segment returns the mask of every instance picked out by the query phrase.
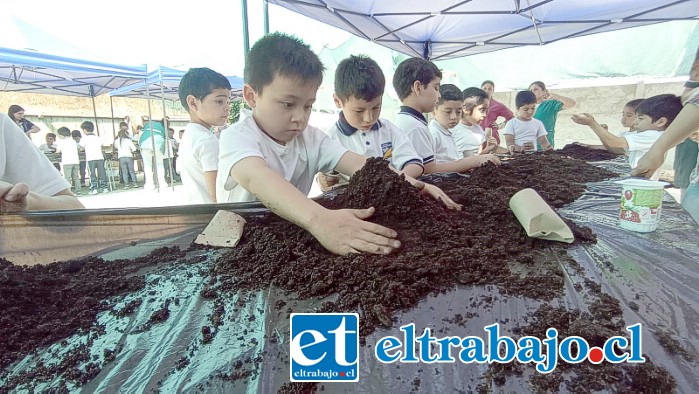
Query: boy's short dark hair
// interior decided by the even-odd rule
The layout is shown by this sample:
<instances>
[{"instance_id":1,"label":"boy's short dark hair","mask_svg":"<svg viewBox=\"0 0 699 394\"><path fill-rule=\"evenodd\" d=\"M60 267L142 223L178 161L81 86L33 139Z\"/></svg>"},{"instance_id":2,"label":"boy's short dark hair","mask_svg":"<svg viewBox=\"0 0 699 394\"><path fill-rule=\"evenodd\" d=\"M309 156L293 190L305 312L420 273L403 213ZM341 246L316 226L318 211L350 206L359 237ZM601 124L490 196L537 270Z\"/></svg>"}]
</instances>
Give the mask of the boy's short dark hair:
<instances>
[{"instance_id":1,"label":"boy's short dark hair","mask_svg":"<svg viewBox=\"0 0 699 394\"><path fill-rule=\"evenodd\" d=\"M634 110L635 111L639 104L645 99L641 98L638 98L640 99L635 99L630 101L625 104L625 107L633 108Z\"/></svg>"},{"instance_id":2,"label":"boy's short dark hair","mask_svg":"<svg viewBox=\"0 0 699 394\"><path fill-rule=\"evenodd\" d=\"M70 137L71 135L71 130L66 127L60 127L57 131L58 134L63 137Z\"/></svg>"},{"instance_id":3,"label":"boy's short dark hair","mask_svg":"<svg viewBox=\"0 0 699 394\"><path fill-rule=\"evenodd\" d=\"M56 134L52 133L48 133L47 132L46 137L51 137L55 139L56 139Z\"/></svg>"},{"instance_id":4,"label":"boy's short dark hair","mask_svg":"<svg viewBox=\"0 0 699 394\"><path fill-rule=\"evenodd\" d=\"M462 91L463 100L462 107L465 113L470 115L476 106L484 104L488 98L487 93L483 90L479 88L475 87L470 87Z\"/></svg>"},{"instance_id":5,"label":"boy's short dark hair","mask_svg":"<svg viewBox=\"0 0 699 394\"><path fill-rule=\"evenodd\" d=\"M202 100L215 89L231 89L230 81L226 77L219 73L208 68L190 68L181 79L178 90L179 99L181 104L185 110L189 111L189 107L186 101L187 96L192 95L199 100Z\"/></svg>"},{"instance_id":6,"label":"boy's short dark hair","mask_svg":"<svg viewBox=\"0 0 699 394\"><path fill-rule=\"evenodd\" d=\"M404 99L410 95L413 83L418 80L424 85L428 84L437 77L441 78L442 74L438 67L430 61L420 58L414 57L405 60L399 64L395 71L393 78L393 86L400 100Z\"/></svg>"},{"instance_id":7,"label":"boy's short dark hair","mask_svg":"<svg viewBox=\"0 0 699 394\"><path fill-rule=\"evenodd\" d=\"M358 99L369 101L373 100L383 95L385 87L385 77L379 65L372 59L364 55L353 56L353 55L341 61L337 67L335 74L335 93L343 103L352 96Z\"/></svg>"},{"instance_id":8,"label":"boy's short dark hair","mask_svg":"<svg viewBox=\"0 0 699 394\"><path fill-rule=\"evenodd\" d=\"M303 82L314 81L322 83L324 67L317 55L311 50L309 46L298 38L282 33L276 32L263 37L254 44L248 53L245 63L244 74L244 81L252 87L258 94L262 93L264 87L272 82L277 75L293 78L300 78Z\"/></svg>"},{"instance_id":9,"label":"boy's short dark hair","mask_svg":"<svg viewBox=\"0 0 699 394\"><path fill-rule=\"evenodd\" d=\"M533 92L527 90L518 92L515 98L516 109L518 109L525 105L536 104L537 101L536 96Z\"/></svg>"},{"instance_id":10,"label":"boy's short dark hair","mask_svg":"<svg viewBox=\"0 0 699 394\"><path fill-rule=\"evenodd\" d=\"M643 100L636 108L636 113L640 115L645 115L650 117L653 123L663 117L667 118L667 123L665 127L669 126L682 109L682 103L680 97L672 94L661 94Z\"/></svg>"},{"instance_id":11,"label":"boy's short dark hair","mask_svg":"<svg viewBox=\"0 0 699 394\"><path fill-rule=\"evenodd\" d=\"M456 101L463 102L463 95L461 90L456 86L452 84L441 84L440 87L440 98L437 103L437 107L441 105L447 101Z\"/></svg>"},{"instance_id":12,"label":"boy's short dark hair","mask_svg":"<svg viewBox=\"0 0 699 394\"><path fill-rule=\"evenodd\" d=\"M81 123L80 127L81 129L87 131L85 132L92 133L94 130L94 124L91 122L89 121L85 121Z\"/></svg>"},{"instance_id":13,"label":"boy's short dark hair","mask_svg":"<svg viewBox=\"0 0 699 394\"><path fill-rule=\"evenodd\" d=\"M127 126L128 128L128 124L125 122L123 121L119 123L119 127L123 126Z\"/></svg>"},{"instance_id":14,"label":"boy's short dark hair","mask_svg":"<svg viewBox=\"0 0 699 394\"><path fill-rule=\"evenodd\" d=\"M82 133L78 130L72 130L71 133L71 137L74 138L82 138Z\"/></svg>"}]
</instances>

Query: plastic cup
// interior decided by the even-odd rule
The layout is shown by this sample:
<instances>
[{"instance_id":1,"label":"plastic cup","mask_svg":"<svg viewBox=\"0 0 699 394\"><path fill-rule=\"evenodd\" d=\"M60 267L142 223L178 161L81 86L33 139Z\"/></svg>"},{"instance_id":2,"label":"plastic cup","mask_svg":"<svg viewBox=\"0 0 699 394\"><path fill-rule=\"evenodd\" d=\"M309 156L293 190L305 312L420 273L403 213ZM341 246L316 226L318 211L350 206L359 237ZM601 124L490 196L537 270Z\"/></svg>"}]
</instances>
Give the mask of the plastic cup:
<instances>
[{"instance_id":1,"label":"plastic cup","mask_svg":"<svg viewBox=\"0 0 699 394\"><path fill-rule=\"evenodd\" d=\"M664 193L664 187L669 184L666 182L633 178L635 179L627 179L615 182L622 186L621 202L619 224L621 228L638 232L651 232L656 230L661 215L662 201Z\"/></svg>"}]
</instances>

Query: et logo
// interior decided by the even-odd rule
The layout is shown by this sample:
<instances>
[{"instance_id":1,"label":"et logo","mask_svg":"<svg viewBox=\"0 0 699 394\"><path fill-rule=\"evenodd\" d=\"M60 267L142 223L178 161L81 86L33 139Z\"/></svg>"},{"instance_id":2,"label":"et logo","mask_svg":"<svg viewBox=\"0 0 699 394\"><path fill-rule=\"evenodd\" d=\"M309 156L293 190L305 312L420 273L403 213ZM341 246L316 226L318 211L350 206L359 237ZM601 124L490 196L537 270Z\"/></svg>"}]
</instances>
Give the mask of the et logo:
<instances>
[{"instance_id":1,"label":"et logo","mask_svg":"<svg viewBox=\"0 0 699 394\"><path fill-rule=\"evenodd\" d=\"M290 381L295 382L358 382L359 326L358 313L292 313L290 321Z\"/></svg>"}]
</instances>

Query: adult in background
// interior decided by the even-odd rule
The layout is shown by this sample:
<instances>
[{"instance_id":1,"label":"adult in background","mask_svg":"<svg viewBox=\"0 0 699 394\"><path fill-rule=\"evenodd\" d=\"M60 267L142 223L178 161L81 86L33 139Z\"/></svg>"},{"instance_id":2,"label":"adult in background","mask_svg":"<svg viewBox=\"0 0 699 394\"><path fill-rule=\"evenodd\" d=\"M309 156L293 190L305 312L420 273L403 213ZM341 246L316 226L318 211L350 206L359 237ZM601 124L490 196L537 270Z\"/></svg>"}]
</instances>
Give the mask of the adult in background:
<instances>
[{"instance_id":1,"label":"adult in background","mask_svg":"<svg viewBox=\"0 0 699 394\"><path fill-rule=\"evenodd\" d=\"M165 188L167 185L164 175L163 157L165 150L165 130L167 127L166 123L167 119L161 121L153 121L147 120L143 128L139 138L139 148L143 163L143 168L145 180L144 190L153 190L157 186L153 179L158 178L157 188ZM153 175L155 170L158 175Z\"/></svg>"},{"instance_id":2,"label":"adult in background","mask_svg":"<svg viewBox=\"0 0 699 394\"><path fill-rule=\"evenodd\" d=\"M481 85L481 89L486 92L489 100L489 104L485 118L481 121L480 125L483 130L489 127L492 129L492 136L496 139L498 146L500 143L499 126L497 121L500 117L504 118L503 127L506 122L514 118L513 112L504 104L498 101L493 98L494 88L494 82L490 80L486 80Z\"/></svg>"},{"instance_id":3,"label":"adult in background","mask_svg":"<svg viewBox=\"0 0 699 394\"><path fill-rule=\"evenodd\" d=\"M38 210L73 209L85 208L80 202L70 191L70 185L54 168L50 162L23 134L22 130L7 116L0 114L0 213L8 213ZM32 163L31 167L25 164Z\"/></svg>"},{"instance_id":4,"label":"adult in background","mask_svg":"<svg viewBox=\"0 0 699 394\"><path fill-rule=\"evenodd\" d=\"M543 82L536 81L529 85L529 91L533 92L537 99L537 106L534 118L539 120L543 123L547 133L547 138L551 146L555 147L554 141L555 137L555 128L558 112L565 109L569 109L575 107L576 103L573 99L553 93L549 92Z\"/></svg>"},{"instance_id":5,"label":"adult in background","mask_svg":"<svg viewBox=\"0 0 699 394\"><path fill-rule=\"evenodd\" d=\"M8 116L20 127L27 137L30 137L30 134L39 132L40 128L28 120L24 118L25 110L21 106L17 105L11 105L8 110Z\"/></svg>"}]
</instances>

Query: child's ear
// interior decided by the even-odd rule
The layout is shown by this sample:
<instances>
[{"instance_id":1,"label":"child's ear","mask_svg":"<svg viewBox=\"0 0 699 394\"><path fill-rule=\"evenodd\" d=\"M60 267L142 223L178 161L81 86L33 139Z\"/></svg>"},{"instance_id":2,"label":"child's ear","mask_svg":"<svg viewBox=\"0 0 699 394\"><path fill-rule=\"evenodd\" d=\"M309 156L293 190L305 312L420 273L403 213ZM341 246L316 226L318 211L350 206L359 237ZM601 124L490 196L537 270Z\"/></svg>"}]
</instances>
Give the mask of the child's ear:
<instances>
[{"instance_id":1,"label":"child's ear","mask_svg":"<svg viewBox=\"0 0 699 394\"><path fill-rule=\"evenodd\" d=\"M669 124L668 120L666 117L662 117L660 118L654 122L654 125L658 127L658 129L664 130Z\"/></svg>"},{"instance_id":2,"label":"child's ear","mask_svg":"<svg viewBox=\"0 0 699 394\"><path fill-rule=\"evenodd\" d=\"M188 95L186 98L186 102L190 110L197 110L198 105L196 97L193 95Z\"/></svg>"},{"instance_id":3,"label":"child's ear","mask_svg":"<svg viewBox=\"0 0 699 394\"><path fill-rule=\"evenodd\" d=\"M422 90L423 87L421 82L419 80L415 80L417 81L414 81L411 87L411 90L417 95L419 95Z\"/></svg>"},{"instance_id":4,"label":"child's ear","mask_svg":"<svg viewBox=\"0 0 699 394\"><path fill-rule=\"evenodd\" d=\"M334 93L333 94L333 100L337 108L342 109L343 109L343 104L340 98Z\"/></svg>"},{"instance_id":5,"label":"child's ear","mask_svg":"<svg viewBox=\"0 0 699 394\"><path fill-rule=\"evenodd\" d=\"M250 84L244 84L243 89L243 97L247 103L250 108L255 108L256 106L256 102L257 96L253 88Z\"/></svg>"}]
</instances>

